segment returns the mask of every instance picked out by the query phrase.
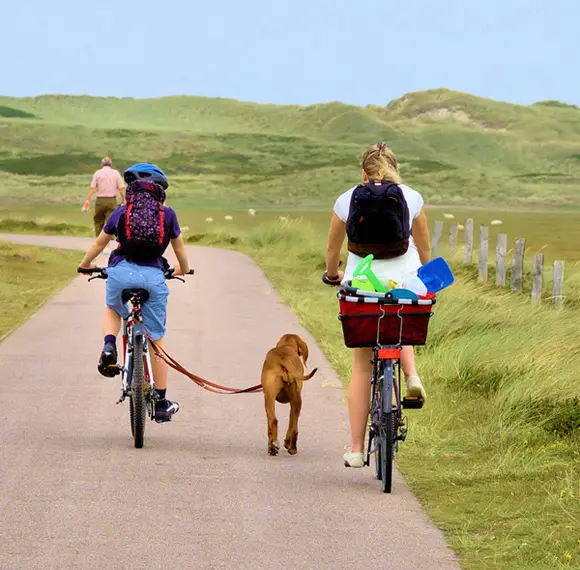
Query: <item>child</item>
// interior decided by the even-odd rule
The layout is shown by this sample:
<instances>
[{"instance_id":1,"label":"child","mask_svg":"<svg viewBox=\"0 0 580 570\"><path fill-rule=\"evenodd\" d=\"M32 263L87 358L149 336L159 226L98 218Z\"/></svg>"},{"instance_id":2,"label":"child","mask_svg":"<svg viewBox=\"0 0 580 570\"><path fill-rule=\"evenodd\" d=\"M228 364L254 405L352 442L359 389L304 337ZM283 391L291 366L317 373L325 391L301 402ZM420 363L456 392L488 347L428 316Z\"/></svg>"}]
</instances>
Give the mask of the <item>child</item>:
<instances>
[{"instance_id":1,"label":"child","mask_svg":"<svg viewBox=\"0 0 580 570\"><path fill-rule=\"evenodd\" d=\"M128 185L126 194L127 204L120 206L111 214L96 241L87 252L79 267L83 269L95 268L92 263L105 248L113 236L117 236L118 246L110 255L107 271L106 292L106 307L103 319L104 345L98 364L98 370L104 376L110 377L118 375L116 339L120 329L122 317L128 316L130 310L121 300L121 290L128 288L143 288L149 292L149 298L142 306L143 319L147 332L162 347L165 333L167 298L169 293L163 272L170 268L163 254L170 243L178 260L174 274L184 275L190 272L189 261L176 214L172 209L164 205L168 183L166 176L157 166L147 163L139 163L128 168L124 173L124 180ZM179 405L166 399L167 379L168 372L166 362L154 356L152 360L153 375L160 398L155 407L155 421L166 422L179 410Z\"/></svg>"}]
</instances>

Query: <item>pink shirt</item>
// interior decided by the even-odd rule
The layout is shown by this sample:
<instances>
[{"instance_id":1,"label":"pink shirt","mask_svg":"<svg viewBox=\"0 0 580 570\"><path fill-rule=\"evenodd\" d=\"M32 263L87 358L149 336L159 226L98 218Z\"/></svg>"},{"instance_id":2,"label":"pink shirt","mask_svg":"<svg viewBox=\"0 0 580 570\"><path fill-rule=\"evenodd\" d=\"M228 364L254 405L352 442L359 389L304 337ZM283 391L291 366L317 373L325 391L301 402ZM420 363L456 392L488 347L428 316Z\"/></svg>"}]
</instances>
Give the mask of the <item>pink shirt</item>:
<instances>
[{"instance_id":1,"label":"pink shirt","mask_svg":"<svg viewBox=\"0 0 580 570\"><path fill-rule=\"evenodd\" d=\"M118 195L118 191L124 187L124 183L120 173L109 166L105 166L95 172L92 179L91 188L96 188L96 197L115 197Z\"/></svg>"}]
</instances>

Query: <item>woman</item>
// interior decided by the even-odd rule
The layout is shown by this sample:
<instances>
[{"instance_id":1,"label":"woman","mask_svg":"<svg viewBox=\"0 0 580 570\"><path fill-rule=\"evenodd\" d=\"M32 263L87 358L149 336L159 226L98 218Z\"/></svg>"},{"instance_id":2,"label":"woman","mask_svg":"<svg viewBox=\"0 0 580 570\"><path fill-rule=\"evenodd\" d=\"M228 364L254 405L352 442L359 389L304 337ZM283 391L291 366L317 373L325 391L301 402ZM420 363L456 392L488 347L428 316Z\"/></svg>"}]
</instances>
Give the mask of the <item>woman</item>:
<instances>
[{"instance_id":1,"label":"woman","mask_svg":"<svg viewBox=\"0 0 580 570\"><path fill-rule=\"evenodd\" d=\"M416 270L430 260L429 234L423 199L419 193L407 186L402 184L397 161L391 150L383 143L379 143L365 153L362 162L362 177L364 182L385 180L398 185L401 189L409 210L409 221L411 233L408 251L397 258L373 260L372 268L378 278L384 281L388 279L399 280L405 275ZM370 388L370 379L372 375L372 348L353 348L352 373L348 394L348 408L352 438L352 449L343 456L347 466L359 468L364 465L364 441L369 412ZM346 234L346 223L348 218L353 188L341 195L335 202L330 228L326 253L326 281L338 284L352 279L354 270L363 258L349 252L345 273L339 271L339 257ZM402 348L401 363L407 387L407 396L426 398L426 394L416 369L413 347L408 346Z\"/></svg>"}]
</instances>

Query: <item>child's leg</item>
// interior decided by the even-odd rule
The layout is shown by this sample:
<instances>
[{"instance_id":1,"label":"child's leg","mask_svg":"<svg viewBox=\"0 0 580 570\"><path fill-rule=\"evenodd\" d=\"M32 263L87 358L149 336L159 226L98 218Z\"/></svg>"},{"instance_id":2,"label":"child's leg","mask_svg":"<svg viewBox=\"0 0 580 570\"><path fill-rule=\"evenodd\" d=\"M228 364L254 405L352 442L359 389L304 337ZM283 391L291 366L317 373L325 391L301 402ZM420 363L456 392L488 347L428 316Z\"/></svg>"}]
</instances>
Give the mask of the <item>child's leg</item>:
<instances>
[{"instance_id":1,"label":"child's leg","mask_svg":"<svg viewBox=\"0 0 580 570\"><path fill-rule=\"evenodd\" d=\"M106 307L104 312L102 324L103 328L103 333L105 336L110 335L117 337L120 329L121 323L121 316L114 310Z\"/></svg>"}]
</instances>

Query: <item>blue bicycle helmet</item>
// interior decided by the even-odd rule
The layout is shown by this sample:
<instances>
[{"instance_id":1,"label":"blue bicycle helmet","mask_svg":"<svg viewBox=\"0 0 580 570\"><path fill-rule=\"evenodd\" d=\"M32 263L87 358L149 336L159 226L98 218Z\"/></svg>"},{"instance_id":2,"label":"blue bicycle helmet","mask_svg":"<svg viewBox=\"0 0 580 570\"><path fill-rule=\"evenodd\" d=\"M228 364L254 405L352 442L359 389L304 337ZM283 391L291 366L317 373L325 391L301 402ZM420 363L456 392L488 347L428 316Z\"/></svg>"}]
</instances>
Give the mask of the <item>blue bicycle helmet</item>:
<instances>
[{"instance_id":1,"label":"blue bicycle helmet","mask_svg":"<svg viewBox=\"0 0 580 570\"><path fill-rule=\"evenodd\" d=\"M148 163L138 163L131 166L124 171L124 179L127 184L139 179L148 179L159 184L166 190L169 184L166 176L162 170L154 164Z\"/></svg>"}]
</instances>

